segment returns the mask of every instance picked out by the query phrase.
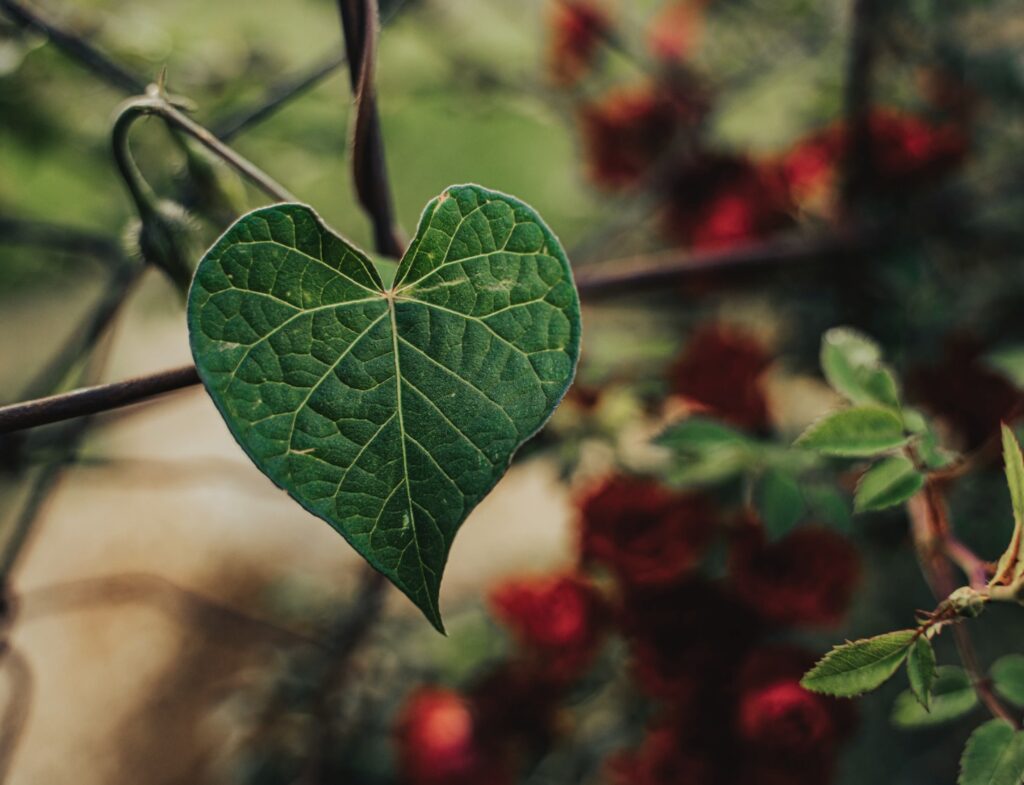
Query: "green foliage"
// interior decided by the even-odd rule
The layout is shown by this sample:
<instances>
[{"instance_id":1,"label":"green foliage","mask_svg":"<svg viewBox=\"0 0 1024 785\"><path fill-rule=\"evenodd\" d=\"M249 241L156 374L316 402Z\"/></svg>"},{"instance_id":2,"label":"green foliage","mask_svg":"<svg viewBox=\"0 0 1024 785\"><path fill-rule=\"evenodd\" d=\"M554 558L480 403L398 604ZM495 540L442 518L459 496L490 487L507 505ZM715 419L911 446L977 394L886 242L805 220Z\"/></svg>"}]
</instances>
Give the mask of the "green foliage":
<instances>
[{"instance_id":1,"label":"green foliage","mask_svg":"<svg viewBox=\"0 0 1024 785\"><path fill-rule=\"evenodd\" d=\"M834 389L855 405L877 405L899 408L899 391L893 374L882 362L882 353L878 344L862 334L849 328L841 327L831 329L824 334L821 347L821 366L826 379Z\"/></svg>"},{"instance_id":2,"label":"green foliage","mask_svg":"<svg viewBox=\"0 0 1024 785\"><path fill-rule=\"evenodd\" d=\"M389 290L366 255L326 228L312 210L304 205L284 204L258 210L240 218L202 258L188 300L188 318L192 351L202 380L236 439L258 467L309 511L324 519L411 599L438 629L443 629L437 602L442 572L457 528L504 473L514 451L543 425L570 385L578 357L580 336L579 303L568 262L556 238L532 209L511 197L475 186L453 186L429 203Z\"/></svg>"},{"instance_id":3,"label":"green foliage","mask_svg":"<svg viewBox=\"0 0 1024 785\"><path fill-rule=\"evenodd\" d=\"M924 476L916 470L910 460L902 456L892 456L877 463L863 475L857 486L854 499L855 511L862 512L880 510L903 503L917 492L924 485Z\"/></svg>"},{"instance_id":4,"label":"green foliage","mask_svg":"<svg viewBox=\"0 0 1024 785\"><path fill-rule=\"evenodd\" d=\"M1024 708L1024 655L1018 654L1011 654L1001 658L994 663L991 669L991 675L995 690L1003 697L1019 707Z\"/></svg>"},{"instance_id":5,"label":"green foliage","mask_svg":"<svg viewBox=\"0 0 1024 785\"><path fill-rule=\"evenodd\" d=\"M969 738L961 760L961 767L958 785L1019 785L1024 779L1024 733L1017 731L1002 719L993 719L978 727Z\"/></svg>"},{"instance_id":6,"label":"green foliage","mask_svg":"<svg viewBox=\"0 0 1024 785\"><path fill-rule=\"evenodd\" d=\"M791 474L773 468L765 473L759 485L757 496L757 506L769 540L779 539L791 530L804 514L805 505L799 486Z\"/></svg>"},{"instance_id":7,"label":"green foliage","mask_svg":"<svg viewBox=\"0 0 1024 785\"><path fill-rule=\"evenodd\" d=\"M727 426L705 418L693 417L671 426L658 437L657 443L671 450L675 458L669 479L673 484L684 485L710 484L731 478L749 469L756 458L758 444L741 433Z\"/></svg>"},{"instance_id":8,"label":"green foliage","mask_svg":"<svg viewBox=\"0 0 1024 785\"><path fill-rule=\"evenodd\" d=\"M925 635L920 635L912 646L907 659L907 673L912 693L918 702L925 710L929 709L932 690L936 680L937 674L935 653L930 641Z\"/></svg>"},{"instance_id":9,"label":"green foliage","mask_svg":"<svg viewBox=\"0 0 1024 785\"><path fill-rule=\"evenodd\" d=\"M809 691L843 697L851 697L876 689L893 675L907 656L917 633L912 628L893 632L836 646L817 663L801 680L801 685Z\"/></svg>"},{"instance_id":10,"label":"green foliage","mask_svg":"<svg viewBox=\"0 0 1024 785\"><path fill-rule=\"evenodd\" d=\"M1007 425L1002 424L1002 443L1006 477L1010 492L1014 521L1014 528L1010 543L998 563L996 572L991 581L993 585L1003 583L1012 583L1024 576L1024 456L1013 432Z\"/></svg>"},{"instance_id":11,"label":"green foliage","mask_svg":"<svg viewBox=\"0 0 1024 785\"><path fill-rule=\"evenodd\" d=\"M968 676L960 667L944 666L934 671L935 677L932 698L928 707L923 706L913 686L914 681L911 677L912 690L905 691L898 696L893 706L892 717L893 724L902 728L912 728L934 726L952 721L968 713L978 705L978 697Z\"/></svg>"},{"instance_id":12,"label":"green foliage","mask_svg":"<svg viewBox=\"0 0 1024 785\"><path fill-rule=\"evenodd\" d=\"M824 454L842 457L871 457L901 447L907 442L901 417L892 410L878 406L868 405L852 407L830 414L812 425L797 440L798 445Z\"/></svg>"}]
</instances>

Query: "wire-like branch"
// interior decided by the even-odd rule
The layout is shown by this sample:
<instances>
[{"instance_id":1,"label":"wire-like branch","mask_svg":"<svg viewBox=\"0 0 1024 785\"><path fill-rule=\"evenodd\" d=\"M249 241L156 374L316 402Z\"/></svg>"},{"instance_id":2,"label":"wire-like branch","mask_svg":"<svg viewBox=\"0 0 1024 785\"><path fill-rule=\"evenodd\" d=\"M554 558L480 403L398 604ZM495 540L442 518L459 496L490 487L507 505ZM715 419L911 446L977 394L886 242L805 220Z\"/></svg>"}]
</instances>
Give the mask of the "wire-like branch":
<instances>
[{"instance_id":1,"label":"wire-like branch","mask_svg":"<svg viewBox=\"0 0 1024 785\"><path fill-rule=\"evenodd\" d=\"M87 255L110 263L123 262L124 258L120 245L116 238L71 226L44 221L17 218L10 216L0 216L0 244L12 246L25 246L40 247L62 252Z\"/></svg>"},{"instance_id":2,"label":"wire-like branch","mask_svg":"<svg viewBox=\"0 0 1024 785\"><path fill-rule=\"evenodd\" d=\"M358 199L370 217L377 251L386 256L397 258L403 254L404 246L396 227L374 85L374 75L378 18L376 0L337 0L341 17L351 85L355 100L355 116L352 126L350 152L353 181Z\"/></svg>"},{"instance_id":3,"label":"wire-like branch","mask_svg":"<svg viewBox=\"0 0 1024 785\"><path fill-rule=\"evenodd\" d=\"M69 29L47 19L37 11L19 0L0 0L0 9L18 24L32 28L44 34L55 46L109 85L120 91L130 94L137 94L144 91L147 81L117 63L80 35Z\"/></svg>"},{"instance_id":4,"label":"wire-like branch","mask_svg":"<svg viewBox=\"0 0 1024 785\"><path fill-rule=\"evenodd\" d=\"M346 62L344 53L333 52L319 60L304 73L278 82L267 89L264 97L258 104L235 111L209 124L212 132L216 137L226 142L251 127L271 117L291 100L302 95L317 85Z\"/></svg>"},{"instance_id":5,"label":"wire-like branch","mask_svg":"<svg viewBox=\"0 0 1024 785\"><path fill-rule=\"evenodd\" d=\"M194 365L182 367L123 381L79 389L74 391L16 404L0 407L0 434L12 432L97 413L132 404L153 396L198 384L200 380Z\"/></svg>"}]
</instances>

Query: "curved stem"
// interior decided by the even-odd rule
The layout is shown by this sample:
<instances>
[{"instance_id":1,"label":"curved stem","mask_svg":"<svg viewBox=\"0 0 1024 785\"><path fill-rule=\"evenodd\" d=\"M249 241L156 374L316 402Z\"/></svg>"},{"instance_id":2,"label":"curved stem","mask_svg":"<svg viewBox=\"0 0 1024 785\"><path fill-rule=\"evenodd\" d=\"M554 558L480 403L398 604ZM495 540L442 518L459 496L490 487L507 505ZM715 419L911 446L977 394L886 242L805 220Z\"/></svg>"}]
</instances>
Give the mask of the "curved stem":
<instances>
[{"instance_id":1,"label":"curved stem","mask_svg":"<svg viewBox=\"0 0 1024 785\"><path fill-rule=\"evenodd\" d=\"M122 106L114 125L114 154L119 168L137 205L142 209L143 201L151 205L155 199L152 191L142 176L130 153L127 138L130 127L138 118L152 115L159 116L169 125L183 132L194 139L275 200L284 202L297 201L293 195L261 169L218 139L213 133L193 120L177 108L161 94L159 88L152 86L147 89L147 95L132 99Z\"/></svg>"}]
</instances>

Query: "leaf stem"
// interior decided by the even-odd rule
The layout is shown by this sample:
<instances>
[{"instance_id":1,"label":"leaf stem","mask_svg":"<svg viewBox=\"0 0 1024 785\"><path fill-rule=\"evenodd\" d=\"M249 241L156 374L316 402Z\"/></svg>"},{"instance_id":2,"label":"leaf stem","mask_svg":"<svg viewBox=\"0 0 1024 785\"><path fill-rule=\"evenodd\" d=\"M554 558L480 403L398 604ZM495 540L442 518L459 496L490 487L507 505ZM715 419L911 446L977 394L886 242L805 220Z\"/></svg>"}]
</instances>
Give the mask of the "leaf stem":
<instances>
[{"instance_id":1,"label":"leaf stem","mask_svg":"<svg viewBox=\"0 0 1024 785\"><path fill-rule=\"evenodd\" d=\"M127 137L131 125L141 117L155 115L160 117L171 126L190 136L231 167L277 201L288 202L297 201L293 195L261 169L218 139L212 132L190 118L171 103L162 93L159 87L151 84L145 95L132 99L123 104L115 121L113 133L115 159L137 206L154 201L152 191L142 176L130 153Z\"/></svg>"}]
</instances>

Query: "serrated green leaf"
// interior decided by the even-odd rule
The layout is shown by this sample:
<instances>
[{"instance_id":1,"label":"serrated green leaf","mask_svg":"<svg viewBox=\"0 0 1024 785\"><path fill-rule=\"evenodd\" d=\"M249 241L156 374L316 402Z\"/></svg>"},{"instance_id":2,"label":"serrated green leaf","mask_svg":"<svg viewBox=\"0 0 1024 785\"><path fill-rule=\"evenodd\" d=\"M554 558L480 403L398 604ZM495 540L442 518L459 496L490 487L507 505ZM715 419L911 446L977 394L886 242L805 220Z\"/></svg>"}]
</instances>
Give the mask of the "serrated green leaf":
<instances>
[{"instance_id":1,"label":"serrated green leaf","mask_svg":"<svg viewBox=\"0 0 1024 785\"><path fill-rule=\"evenodd\" d=\"M926 710L930 709L931 695L937 678L936 657L930 640L924 635L919 635L908 653L907 664L908 679L912 693L920 706Z\"/></svg>"},{"instance_id":2,"label":"serrated green leaf","mask_svg":"<svg viewBox=\"0 0 1024 785\"><path fill-rule=\"evenodd\" d=\"M852 697L875 689L891 677L903 662L915 637L915 630L909 629L889 633L836 646L817 663L801 680L801 685L809 691L843 697Z\"/></svg>"},{"instance_id":3,"label":"serrated green leaf","mask_svg":"<svg viewBox=\"0 0 1024 785\"><path fill-rule=\"evenodd\" d=\"M1001 658L994 663L991 669L991 675L995 690L1003 697L1017 706L1024 709L1024 655L1018 654L1011 654Z\"/></svg>"},{"instance_id":4,"label":"serrated green leaf","mask_svg":"<svg viewBox=\"0 0 1024 785\"><path fill-rule=\"evenodd\" d=\"M916 493L924 485L924 476L916 470L911 461L902 456L893 456L880 461L863 475L857 485L854 500L855 512L863 512L881 510L904 502Z\"/></svg>"},{"instance_id":5,"label":"serrated green leaf","mask_svg":"<svg viewBox=\"0 0 1024 785\"><path fill-rule=\"evenodd\" d=\"M457 528L504 473L515 450L545 423L571 383L579 353L580 325L578 298L567 259L556 238L532 209L512 197L473 186L453 186L427 205L415 237L397 269L394 286L386 289L367 256L328 229L310 207L286 203L254 211L238 220L201 259L189 297L188 318L192 351L202 380L236 439L258 467L309 511L324 519L411 599L439 630L442 626L437 602L442 572Z\"/></svg>"},{"instance_id":6,"label":"serrated green leaf","mask_svg":"<svg viewBox=\"0 0 1024 785\"><path fill-rule=\"evenodd\" d=\"M930 706L926 709L921 703L911 680L912 689L902 692L895 701L892 713L892 723L898 727L905 728L928 727L952 721L968 713L978 705L977 695L965 672L960 667L944 666L936 670ZM923 636L917 640L924 640Z\"/></svg>"},{"instance_id":7,"label":"serrated green leaf","mask_svg":"<svg viewBox=\"0 0 1024 785\"><path fill-rule=\"evenodd\" d=\"M969 738L962 757L958 785L1019 785L1024 779L1024 733L1015 731L1013 727L1001 719L993 719L979 726Z\"/></svg>"},{"instance_id":8,"label":"serrated green leaf","mask_svg":"<svg viewBox=\"0 0 1024 785\"><path fill-rule=\"evenodd\" d=\"M792 529L805 512L805 504L799 487L795 479L788 473L776 470L769 470L764 474L758 487L757 506L769 541L774 541L782 537Z\"/></svg>"},{"instance_id":9,"label":"serrated green leaf","mask_svg":"<svg viewBox=\"0 0 1024 785\"><path fill-rule=\"evenodd\" d=\"M895 408L899 408L899 390L893 374L882 362L882 355L879 346L867 336L849 328L839 327L827 331L822 338L821 355L821 364L824 375L830 386L853 403L860 405L874 404Z\"/></svg>"},{"instance_id":10,"label":"serrated green leaf","mask_svg":"<svg viewBox=\"0 0 1024 785\"><path fill-rule=\"evenodd\" d=\"M1014 528L1009 545L999 560L996 571L991 581L991 585L1011 583L1024 575L1024 461L1019 444L1012 430L1004 423L1002 427L1002 443L1006 477L1010 493L1014 522Z\"/></svg>"},{"instance_id":11,"label":"serrated green leaf","mask_svg":"<svg viewBox=\"0 0 1024 785\"><path fill-rule=\"evenodd\" d=\"M875 406L859 406L839 411L827 416L810 426L797 440L797 445L826 454L842 457L864 457L876 455L902 446L907 442L900 417L892 410Z\"/></svg>"}]
</instances>

